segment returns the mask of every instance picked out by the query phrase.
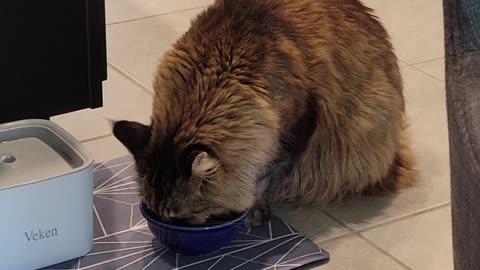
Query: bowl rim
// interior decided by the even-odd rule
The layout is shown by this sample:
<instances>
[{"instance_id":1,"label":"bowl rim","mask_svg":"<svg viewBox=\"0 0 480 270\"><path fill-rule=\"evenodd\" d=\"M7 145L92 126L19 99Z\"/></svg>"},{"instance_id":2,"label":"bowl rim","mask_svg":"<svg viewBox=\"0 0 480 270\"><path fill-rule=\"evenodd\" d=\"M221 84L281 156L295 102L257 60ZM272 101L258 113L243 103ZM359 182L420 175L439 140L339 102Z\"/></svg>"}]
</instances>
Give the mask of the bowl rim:
<instances>
[{"instance_id":1,"label":"bowl rim","mask_svg":"<svg viewBox=\"0 0 480 270\"><path fill-rule=\"evenodd\" d=\"M142 202L140 202L139 207L143 217L149 222L156 226L163 227L174 230L181 231L197 231L197 232L214 230L223 228L228 227L246 218L247 215L249 211L248 209L240 216L235 219L232 220L218 225L210 226L189 227L173 225L162 222L152 217L146 213L146 204Z\"/></svg>"}]
</instances>

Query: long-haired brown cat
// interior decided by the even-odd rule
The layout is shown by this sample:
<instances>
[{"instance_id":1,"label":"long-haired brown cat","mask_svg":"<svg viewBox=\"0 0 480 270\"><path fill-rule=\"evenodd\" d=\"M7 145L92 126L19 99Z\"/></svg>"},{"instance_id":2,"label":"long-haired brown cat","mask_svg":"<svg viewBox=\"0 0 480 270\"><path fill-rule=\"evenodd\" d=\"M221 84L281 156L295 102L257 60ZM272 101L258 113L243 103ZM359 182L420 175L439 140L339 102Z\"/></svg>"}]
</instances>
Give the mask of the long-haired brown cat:
<instances>
[{"instance_id":1,"label":"long-haired brown cat","mask_svg":"<svg viewBox=\"0 0 480 270\"><path fill-rule=\"evenodd\" d=\"M415 180L412 155L407 138L402 82L397 61L385 30L368 8L356 0L219 0L196 18L191 27L164 56L156 74L154 103L150 126L121 120L114 125L114 134L135 157L141 194L149 207L163 219L194 224L203 223L210 217L250 209L256 221L268 218L268 205L272 202L292 202L299 206L320 206L349 194L371 193L396 190L413 184Z\"/></svg>"}]
</instances>

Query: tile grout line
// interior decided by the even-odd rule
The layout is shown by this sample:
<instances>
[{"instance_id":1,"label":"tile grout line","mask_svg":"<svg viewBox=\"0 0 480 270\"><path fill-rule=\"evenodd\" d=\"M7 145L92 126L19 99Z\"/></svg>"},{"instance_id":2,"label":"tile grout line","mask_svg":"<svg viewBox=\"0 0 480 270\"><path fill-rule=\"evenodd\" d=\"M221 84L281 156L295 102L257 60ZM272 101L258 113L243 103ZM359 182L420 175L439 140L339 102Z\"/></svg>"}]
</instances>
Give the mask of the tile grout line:
<instances>
[{"instance_id":1,"label":"tile grout line","mask_svg":"<svg viewBox=\"0 0 480 270\"><path fill-rule=\"evenodd\" d=\"M445 208L451 205L451 201L444 203L428 208L418 211L409 215L404 216L395 220L390 221L377 226L373 226L369 228L364 229L355 231L355 234L366 242L371 246L381 252L385 255L403 266L409 270L414 270L414 269L384 249L373 241L366 237L363 233L376 228L387 225L404 220L416 217L427 213Z\"/></svg>"},{"instance_id":2,"label":"tile grout line","mask_svg":"<svg viewBox=\"0 0 480 270\"><path fill-rule=\"evenodd\" d=\"M331 215L326 212L324 212L327 216L339 223L348 229L351 233L346 235L352 235L356 236L364 241L373 248L392 260L396 263L401 267L406 269L407 270L415 270L409 266L405 263L388 252L382 248L371 241L360 233L356 231L352 228L340 220L336 219L335 217Z\"/></svg>"},{"instance_id":3,"label":"tile grout line","mask_svg":"<svg viewBox=\"0 0 480 270\"><path fill-rule=\"evenodd\" d=\"M165 15L172 14L179 12L188 11L199 9L203 9L209 6L210 5L203 5L199 6L185 9L156 14L149 16L122 21L108 24L105 24L108 26L135 21L161 16ZM142 90L146 91L150 96L153 95L153 91L148 88L150 87L148 87L141 82L134 78L129 74L109 61L108 62L108 66L109 66L113 69L118 72L122 75L129 80L142 88Z\"/></svg>"},{"instance_id":4,"label":"tile grout line","mask_svg":"<svg viewBox=\"0 0 480 270\"><path fill-rule=\"evenodd\" d=\"M411 213L402 215L394 218L388 219L380 223L364 227L365 228L356 229L352 227L351 227L342 221L338 219L332 214L324 210L322 212L329 217L333 219L349 230L353 230L352 231L361 233L369 230L401 221L407 219L418 216L425 213L443 208L448 206L452 203L449 201L442 203L429 207L418 210Z\"/></svg>"},{"instance_id":5,"label":"tile grout line","mask_svg":"<svg viewBox=\"0 0 480 270\"><path fill-rule=\"evenodd\" d=\"M104 135L98 136L83 140L80 141L80 143L87 143L92 142L94 141L103 139L108 138L113 136L113 134L108 134Z\"/></svg>"},{"instance_id":6,"label":"tile grout line","mask_svg":"<svg viewBox=\"0 0 480 270\"><path fill-rule=\"evenodd\" d=\"M173 14L176 13L180 12L189 11L197 9L205 8L209 6L210 5L200 5L200 6L189 8L178 10L165 12L163 13L155 14L143 17L130 19L125 20L106 24L108 26L112 26L125 23L137 21L145 19L148 19L160 16Z\"/></svg>"},{"instance_id":7,"label":"tile grout line","mask_svg":"<svg viewBox=\"0 0 480 270\"><path fill-rule=\"evenodd\" d=\"M373 229L394 223L400 221L418 216L425 213L441 209L450 205L452 203L450 201L443 203L430 207L421 210L405 215L392 219L386 221L381 223L370 226L357 230L349 226L336 218L331 214L323 210L321 212L340 225L350 232L346 233L316 242L319 244L321 244L342 238L346 236L353 235L356 233L354 232L362 233L367 231Z\"/></svg>"},{"instance_id":8,"label":"tile grout line","mask_svg":"<svg viewBox=\"0 0 480 270\"><path fill-rule=\"evenodd\" d=\"M340 239L344 237L350 236L354 235L362 239L366 242L372 247L394 261L401 266L409 270L415 270L391 254L363 235L362 233L372 229L376 228L397 222L411 218L433 211L441 209L450 205L451 203L449 200L448 202L442 203L435 206L423 209L410 214L405 215L391 220L362 229L356 230L326 211L322 211L324 214L347 229L350 233L322 241L315 244L321 245L328 242Z\"/></svg>"},{"instance_id":9,"label":"tile grout line","mask_svg":"<svg viewBox=\"0 0 480 270\"><path fill-rule=\"evenodd\" d=\"M345 237L351 236L355 236L356 234L351 232L349 229L348 232L345 233L340 235L325 239L315 242L314 242L317 246L321 246L322 245L333 241L338 240Z\"/></svg>"},{"instance_id":10,"label":"tile grout line","mask_svg":"<svg viewBox=\"0 0 480 270\"><path fill-rule=\"evenodd\" d=\"M141 82L134 78L129 74L113 64L114 63L108 62L108 66L114 70L119 73L128 80L133 83L140 87L142 90L150 96L153 96L154 93L146 86Z\"/></svg>"},{"instance_id":11,"label":"tile grout line","mask_svg":"<svg viewBox=\"0 0 480 270\"><path fill-rule=\"evenodd\" d=\"M439 81L443 83L445 83L445 81L429 73L418 67L414 65L410 65L412 66L405 66L411 68L412 68L425 74L430 77Z\"/></svg>"},{"instance_id":12,"label":"tile grout line","mask_svg":"<svg viewBox=\"0 0 480 270\"><path fill-rule=\"evenodd\" d=\"M394 256L387 251L382 248L372 241L367 238L363 235L359 233L360 234L356 234L359 238L363 239L368 244L375 249L379 251L387 257L391 259L401 266L402 267L408 270L414 270L414 269L404 262Z\"/></svg>"},{"instance_id":13,"label":"tile grout line","mask_svg":"<svg viewBox=\"0 0 480 270\"><path fill-rule=\"evenodd\" d=\"M434 211L450 206L451 202L449 201L444 203L443 203L430 207L425 208L412 213L403 215L396 218L393 218L384 222L370 226L356 230L352 228L354 230L359 233L361 233L377 228L387 225L388 225L401 221L419 216L426 213Z\"/></svg>"},{"instance_id":14,"label":"tile grout line","mask_svg":"<svg viewBox=\"0 0 480 270\"><path fill-rule=\"evenodd\" d=\"M304 219L302 223L301 221L301 225L300 223L297 229L303 229L304 224L309 220L312 218L313 212L316 211L312 209L310 210L309 210L307 218Z\"/></svg>"},{"instance_id":15,"label":"tile grout line","mask_svg":"<svg viewBox=\"0 0 480 270\"><path fill-rule=\"evenodd\" d=\"M445 56L440 56L442 57L436 57L431 59L419 61L420 62L409 63L403 60L399 59L401 61L405 63L406 63L406 65L402 67L404 67L416 65L427 63L433 61L439 60L445 58Z\"/></svg>"}]
</instances>

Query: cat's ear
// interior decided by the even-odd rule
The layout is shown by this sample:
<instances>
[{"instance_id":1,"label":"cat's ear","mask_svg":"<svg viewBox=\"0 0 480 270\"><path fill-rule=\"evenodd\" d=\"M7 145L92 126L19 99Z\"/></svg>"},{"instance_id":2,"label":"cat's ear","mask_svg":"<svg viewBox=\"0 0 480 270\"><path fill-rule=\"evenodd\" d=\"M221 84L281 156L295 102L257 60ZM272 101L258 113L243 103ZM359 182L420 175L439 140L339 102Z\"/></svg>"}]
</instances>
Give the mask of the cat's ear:
<instances>
[{"instance_id":1,"label":"cat's ear","mask_svg":"<svg viewBox=\"0 0 480 270\"><path fill-rule=\"evenodd\" d=\"M211 156L206 152L199 152L195 157L193 160L192 165L192 175L203 178L207 178L213 175L217 170L220 166L220 161L217 159Z\"/></svg>"},{"instance_id":2,"label":"cat's ear","mask_svg":"<svg viewBox=\"0 0 480 270\"><path fill-rule=\"evenodd\" d=\"M125 121L118 121L113 124L113 133L116 138L134 155L138 154L146 148L150 139L151 135L151 127L142 124L137 122Z\"/></svg>"}]
</instances>

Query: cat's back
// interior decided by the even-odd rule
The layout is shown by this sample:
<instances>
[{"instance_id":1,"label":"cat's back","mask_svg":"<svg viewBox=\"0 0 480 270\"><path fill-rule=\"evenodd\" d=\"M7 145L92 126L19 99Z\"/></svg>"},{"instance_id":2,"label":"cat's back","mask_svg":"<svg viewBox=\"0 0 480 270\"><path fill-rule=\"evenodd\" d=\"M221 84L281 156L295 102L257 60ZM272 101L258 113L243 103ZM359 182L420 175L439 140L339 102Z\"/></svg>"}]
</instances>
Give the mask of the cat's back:
<instances>
[{"instance_id":1,"label":"cat's back","mask_svg":"<svg viewBox=\"0 0 480 270\"><path fill-rule=\"evenodd\" d=\"M249 62L261 65L270 57L278 59L282 58L288 62L293 58L301 65L320 61L346 63L343 68L354 67L363 68L363 65L370 65L379 59L385 59L385 68L396 64L396 60L388 35L384 28L374 15L371 9L365 6L359 0L219 0L195 20L184 38L190 46L194 45L206 55L212 57L219 48L233 52L235 57L249 58Z\"/></svg>"},{"instance_id":2,"label":"cat's back","mask_svg":"<svg viewBox=\"0 0 480 270\"><path fill-rule=\"evenodd\" d=\"M156 78L157 91L161 99L166 99L164 91L169 91L172 97L185 103L184 97L200 88L214 96L222 87L210 87L227 84L231 82L254 87L258 94L276 102L288 99L293 100L289 104L277 103L282 110L289 111L314 90L316 95L337 95L348 92L370 95L368 89L370 84L378 80L377 75L386 73L386 79L391 83L393 91L401 93L402 84L398 69L398 64L386 31L369 9L356 0L217 0L214 4L192 21L190 29L181 37L163 60ZM201 83L208 82L209 87L197 87Z\"/></svg>"},{"instance_id":3,"label":"cat's back","mask_svg":"<svg viewBox=\"0 0 480 270\"><path fill-rule=\"evenodd\" d=\"M207 11L194 21L194 29L206 32L216 32L223 31L223 34L243 36L248 35L272 37L276 35L283 35L291 37L300 37L304 40L328 37L336 32L340 32L338 36L342 38L348 38L340 33L362 32L358 34L372 33L375 38L387 38L386 32L380 24L372 14L372 10L357 0L217 0Z\"/></svg>"}]
</instances>

